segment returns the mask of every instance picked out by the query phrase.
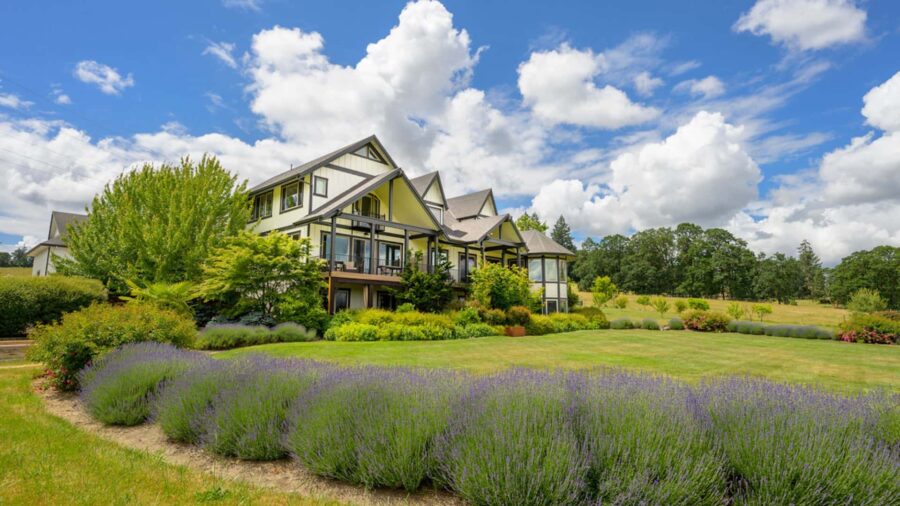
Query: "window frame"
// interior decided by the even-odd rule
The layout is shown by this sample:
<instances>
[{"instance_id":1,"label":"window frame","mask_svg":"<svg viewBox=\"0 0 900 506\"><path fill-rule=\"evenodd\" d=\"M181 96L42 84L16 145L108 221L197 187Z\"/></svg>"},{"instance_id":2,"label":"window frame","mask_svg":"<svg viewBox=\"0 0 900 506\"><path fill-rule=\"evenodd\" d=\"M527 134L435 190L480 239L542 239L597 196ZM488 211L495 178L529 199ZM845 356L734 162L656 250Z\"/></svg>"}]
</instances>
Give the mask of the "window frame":
<instances>
[{"instance_id":1,"label":"window frame","mask_svg":"<svg viewBox=\"0 0 900 506\"><path fill-rule=\"evenodd\" d=\"M253 199L251 215L251 221L255 221L271 217L273 213L274 197L274 189L273 189L254 195ZM259 210L261 199L264 197L268 197L268 213L265 215L260 215Z\"/></svg>"},{"instance_id":2,"label":"window frame","mask_svg":"<svg viewBox=\"0 0 900 506\"><path fill-rule=\"evenodd\" d=\"M544 283L544 271L543 258L529 258L527 266L529 275L529 281L533 283ZM532 262L536 262L539 267L538 271L539 273L539 279L532 278Z\"/></svg>"},{"instance_id":3,"label":"window frame","mask_svg":"<svg viewBox=\"0 0 900 506\"><path fill-rule=\"evenodd\" d=\"M544 258L544 264L543 277L545 282L550 283L556 283L560 282L559 267L558 258ZM551 280L551 273L548 267L550 265L554 265L553 278Z\"/></svg>"},{"instance_id":4,"label":"window frame","mask_svg":"<svg viewBox=\"0 0 900 506\"><path fill-rule=\"evenodd\" d=\"M546 299L545 304L545 308L546 314L551 314L560 312L559 309L559 303L558 299ZM554 307L554 309L552 312L549 308L552 303Z\"/></svg>"},{"instance_id":5,"label":"window frame","mask_svg":"<svg viewBox=\"0 0 900 506\"><path fill-rule=\"evenodd\" d=\"M323 197L327 198L328 190L328 178L321 176L313 176L313 186L312 191L314 196ZM318 181L323 181L325 186L323 194L318 191Z\"/></svg>"},{"instance_id":6,"label":"window frame","mask_svg":"<svg viewBox=\"0 0 900 506\"><path fill-rule=\"evenodd\" d=\"M440 225L444 224L444 207L436 204L426 203L426 207L431 211L432 210L439 212L437 217Z\"/></svg>"},{"instance_id":7,"label":"window frame","mask_svg":"<svg viewBox=\"0 0 900 506\"><path fill-rule=\"evenodd\" d=\"M298 181L289 182L281 185L280 194L280 198L281 204L280 208L281 212L303 207L303 197L302 182ZM285 188L296 184L297 188L297 194L296 204L292 206L286 206L286 202L285 195L286 197Z\"/></svg>"}]
</instances>

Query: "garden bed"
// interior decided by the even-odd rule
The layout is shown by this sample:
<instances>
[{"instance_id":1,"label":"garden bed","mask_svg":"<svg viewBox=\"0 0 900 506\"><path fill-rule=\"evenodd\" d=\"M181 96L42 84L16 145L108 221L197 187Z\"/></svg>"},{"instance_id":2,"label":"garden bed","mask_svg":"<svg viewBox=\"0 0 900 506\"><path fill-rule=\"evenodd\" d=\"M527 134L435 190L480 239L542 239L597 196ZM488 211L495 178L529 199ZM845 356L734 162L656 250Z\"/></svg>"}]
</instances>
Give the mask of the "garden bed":
<instances>
[{"instance_id":1,"label":"garden bed","mask_svg":"<svg viewBox=\"0 0 900 506\"><path fill-rule=\"evenodd\" d=\"M320 497L343 502L372 505L430 505L441 506L462 505L461 501L449 494L438 491L424 490L413 494L391 490L371 490L314 475L286 459L270 462L252 462L216 456L194 445L171 443L157 424L146 424L130 427L105 425L93 419L75 394L58 392L44 388L36 381L34 390L42 399L47 412L65 420L74 426L125 447L158 455L168 463L192 468L208 473L218 478L244 482L254 485L284 492L296 493L308 497Z\"/></svg>"},{"instance_id":2,"label":"garden bed","mask_svg":"<svg viewBox=\"0 0 900 506\"><path fill-rule=\"evenodd\" d=\"M545 372L516 369L487 376L472 376L452 371L340 366L310 361L284 360L255 356L232 362L215 361L204 355L151 343L130 346L107 355L80 375L86 411L110 423L137 425L151 416L168 438L195 444L215 454L265 462L291 456L296 469L365 486L421 490L437 486L475 504L513 504L676 503L680 504L833 503L895 503L900 497L896 396L881 392L848 398L811 389L743 378L722 378L692 385L653 376L601 369L584 372Z\"/></svg>"}]
</instances>

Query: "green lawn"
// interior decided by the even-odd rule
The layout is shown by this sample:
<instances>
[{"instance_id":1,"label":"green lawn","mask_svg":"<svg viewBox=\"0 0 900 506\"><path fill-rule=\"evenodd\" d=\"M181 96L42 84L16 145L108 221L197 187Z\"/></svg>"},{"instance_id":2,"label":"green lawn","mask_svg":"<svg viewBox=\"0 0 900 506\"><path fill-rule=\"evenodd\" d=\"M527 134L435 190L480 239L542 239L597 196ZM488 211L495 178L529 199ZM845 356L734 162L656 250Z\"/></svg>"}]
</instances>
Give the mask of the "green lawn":
<instances>
[{"instance_id":1,"label":"green lawn","mask_svg":"<svg viewBox=\"0 0 900 506\"><path fill-rule=\"evenodd\" d=\"M794 305L771 303L773 314L765 316L765 322L804 325L814 325L835 328L850 314L847 310L809 300L801 300ZM630 318L639 320L645 318L654 318L661 321L660 316L652 307L644 306L637 304L635 295L630 295L628 305L623 309L616 308L610 303L601 308L610 320L618 318ZM725 312L728 305L734 301L714 299L705 299L710 305L711 310ZM676 300L687 300L686 298L666 297L670 304L670 310L663 316L667 320L678 315L674 305ZM580 292L579 296L584 305L589 306L593 305L590 292ZM738 301L746 309L751 309L754 303ZM752 315L752 319L756 320L756 315Z\"/></svg>"},{"instance_id":2,"label":"green lawn","mask_svg":"<svg viewBox=\"0 0 900 506\"><path fill-rule=\"evenodd\" d=\"M882 387L900 392L900 348L893 346L854 344L840 342L732 334L710 334L682 331L602 330L517 338L501 336L451 341L414 342L319 342L274 344L220 352L217 357L233 357L252 352L263 352L282 357L303 357L352 364L356 363L457 368L480 372L489 372L512 366L543 368L588 368L600 365L613 366L664 374L692 381L715 375L751 375L781 381L811 384L837 391L849 392Z\"/></svg>"},{"instance_id":3,"label":"green lawn","mask_svg":"<svg viewBox=\"0 0 900 506\"><path fill-rule=\"evenodd\" d=\"M40 399L31 392L33 369L0 369L0 491L0 504L190 504L214 501L219 504L326 504L321 502L306 500L298 496L259 489L235 482L219 480L209 475L166 464L157 456L124 448L78 429L66 422L45 412Z\"/></svg>"},{"instance_id":4,"label":"green lawn","mask_svg":"<svg viewBox=\"0 0 900 506\"><path fill-rule=\"evenodd\" d=\"M32 272L32 267L0 267L0 276L31 276Z\"/></svg>"}]
</instances>

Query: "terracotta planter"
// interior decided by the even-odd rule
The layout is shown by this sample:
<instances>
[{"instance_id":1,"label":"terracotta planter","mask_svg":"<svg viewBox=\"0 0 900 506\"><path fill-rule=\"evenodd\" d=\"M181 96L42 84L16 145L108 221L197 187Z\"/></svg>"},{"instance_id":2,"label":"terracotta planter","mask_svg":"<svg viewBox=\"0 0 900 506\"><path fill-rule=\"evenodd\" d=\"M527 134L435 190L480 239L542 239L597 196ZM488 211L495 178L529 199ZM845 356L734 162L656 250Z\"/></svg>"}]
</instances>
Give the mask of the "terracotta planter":
<instances>
[{"instance_id":1,"label":"terracotta planter","mask_svg":"<svg viewBox=\"0 0 900 506\"><path fill-rule=\"evenodd\" d=\"M513 337L521 337L526 335L526 330L524 326L518 325L510 326L505 327L504 331L506 336Z\"/></svg>"}]
</instances>

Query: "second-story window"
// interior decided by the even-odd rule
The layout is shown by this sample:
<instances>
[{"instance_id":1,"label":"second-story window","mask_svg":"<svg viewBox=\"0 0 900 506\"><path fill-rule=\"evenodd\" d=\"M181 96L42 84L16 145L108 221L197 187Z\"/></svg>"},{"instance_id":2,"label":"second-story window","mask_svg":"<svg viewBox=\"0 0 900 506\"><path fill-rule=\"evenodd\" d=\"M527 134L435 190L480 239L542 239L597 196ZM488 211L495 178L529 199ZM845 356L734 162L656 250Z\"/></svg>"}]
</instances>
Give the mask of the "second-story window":
<instances>
[{"instance_id":1,"label":"second-story window","mask_svg":"<svg viewBox=\"0 0 900 506\"><path fill-rule=\"evenodd\" d=\"M281 212L302 206L302 187L299 182L293 182L283 185L281 188Z\"/></svg>"},{"instance_id":2,"label":"second-story window","mask_svg":"<svg viewBox=\"0 0 900 506\"><path fill-rule=\"evenodd\" d=\"M328 181L326 178L318 176L314 176L313 181L313 195L321 197L327 197L328 189Z\"/></svg>"},{"instance_id":3,"label":"second-story window","mask_svg":"<svg viewBox=\"0 0 900 506\"><path fill-rule=\"evenodd\" d=\"M273 191L269 191L258 195L254 197L251 216L251 220L254 220L271 217L272 213Z\"/></svg>"}]
</instances>

